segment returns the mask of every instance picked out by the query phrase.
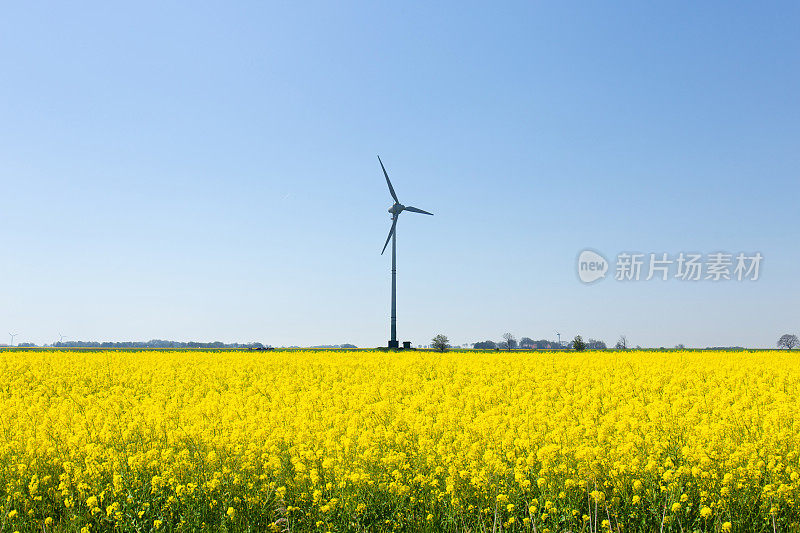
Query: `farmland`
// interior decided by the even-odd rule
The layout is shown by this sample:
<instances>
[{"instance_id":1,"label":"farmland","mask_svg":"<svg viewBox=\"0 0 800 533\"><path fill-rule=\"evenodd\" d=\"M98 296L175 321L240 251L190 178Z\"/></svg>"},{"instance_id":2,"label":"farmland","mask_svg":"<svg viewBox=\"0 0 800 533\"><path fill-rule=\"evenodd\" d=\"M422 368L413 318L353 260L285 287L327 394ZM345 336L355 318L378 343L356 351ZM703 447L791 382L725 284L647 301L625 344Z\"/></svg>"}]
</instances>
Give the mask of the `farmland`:
<instances>
[{"instance_id":1,"label":"farmland","mask_svg":"<svg viewBox=\"0 0 800 533\"><path fill-rule=\"evenodd\" d=\"M533 353L322 351L231 352L173 351L8 351L0 354L0 489L2 493L2 531L392 531L659 531L798 531L800 519L800 355L782 351L740 352L712 351Z\"/></svg>"}]
</instances>

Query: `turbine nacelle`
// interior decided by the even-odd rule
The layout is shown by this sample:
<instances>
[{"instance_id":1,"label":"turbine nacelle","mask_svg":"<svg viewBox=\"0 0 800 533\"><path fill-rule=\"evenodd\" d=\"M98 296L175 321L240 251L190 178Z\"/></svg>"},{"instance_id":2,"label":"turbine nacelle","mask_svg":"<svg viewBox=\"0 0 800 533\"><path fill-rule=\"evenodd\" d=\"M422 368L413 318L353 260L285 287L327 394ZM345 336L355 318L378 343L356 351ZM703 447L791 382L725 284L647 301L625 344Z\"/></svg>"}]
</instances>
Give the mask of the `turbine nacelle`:
<instances>
[{"instance_id":1,"label":"turbine nacelle","mask_svg":"<svg viewBox=\"0 0 800 533\"><path fill-rule=\"evenodd\" d=\"M393 214L394 215L399 215L405 208L406 207L399 203L395 203L392 207L388 209L388 212Z\"/></svg>"}]
</instances>

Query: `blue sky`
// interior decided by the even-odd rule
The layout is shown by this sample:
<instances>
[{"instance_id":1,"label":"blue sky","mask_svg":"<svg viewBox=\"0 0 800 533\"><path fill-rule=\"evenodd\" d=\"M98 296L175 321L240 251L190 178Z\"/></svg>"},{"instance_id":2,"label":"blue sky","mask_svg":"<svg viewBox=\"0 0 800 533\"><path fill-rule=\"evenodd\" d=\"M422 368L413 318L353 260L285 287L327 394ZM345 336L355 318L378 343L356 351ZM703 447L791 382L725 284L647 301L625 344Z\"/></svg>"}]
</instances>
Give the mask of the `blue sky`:
<instances>
[{"instance_id":1,"label":"blue sky","mask_svg":"<svg viewBox=\"0 0 800 533\"><path fill-rule=\"evenodd\" d=\"M188 3L141 2L124 6L101 3L25 3L5 6L0 25L0 247L0 332L18 330L17 342L51 343L61 331L70 340L255 340L280 346L351 342L361 346L385 345L388 334L390 257L379 253L389 228L390 199L375 155L381 154L401 201L436 213L433 218L404 213L398 228L398 329L400 339L423 345L441 331L457 344L512 334L537 338L581 335L613 343L621 333L642 346L773 345L782 332L800 333L798 263L800 136L800 9L796 3L507 3ZM757 282L578 282L575 261L585 247L614 258L618 252L761 252L765 259Z\"/></svg>"}]
</instances>

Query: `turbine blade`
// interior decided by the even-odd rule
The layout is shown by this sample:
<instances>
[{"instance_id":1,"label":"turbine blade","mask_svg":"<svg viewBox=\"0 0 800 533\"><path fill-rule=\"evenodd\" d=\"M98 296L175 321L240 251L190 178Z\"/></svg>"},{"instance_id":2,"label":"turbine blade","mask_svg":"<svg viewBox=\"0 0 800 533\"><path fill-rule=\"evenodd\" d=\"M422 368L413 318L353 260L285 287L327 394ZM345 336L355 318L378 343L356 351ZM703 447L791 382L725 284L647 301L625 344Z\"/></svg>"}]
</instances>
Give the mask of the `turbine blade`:
<instances>
[{"instance_id":1,"label":"turbine blade","mask_svg":"<svg viewBox=\"0 0 800 533\"><path fill-rule=\"evenodd\" d=\"M400 203L397 196L389 179L388 174L379 156L378 157L379 161L386 179L387 184L391 194L396 203Z\"/></svg>"},{"instance_id":2,"label":"turbine blade","mask_svg":"<svg viewBox=\"0 0 800 533\"><path fill-rule=\"evenodd\" d=\"M382 251L381 254L382 256L387 246L395 231L395 229L397 221L397 217L395 217L394 216L392 225L388 236Z\"/></svg>"},{"instance_id":3,"label":"turbine blade","mask_svg":"<svg viewBox=\"0 0 800 533\"><path fill-rule=\"evenodd\" d=\"M408 206L404 207L404 210L422 214L433 215L433 213L428 212L411 206Z\"/></svg>"}]
</instances>

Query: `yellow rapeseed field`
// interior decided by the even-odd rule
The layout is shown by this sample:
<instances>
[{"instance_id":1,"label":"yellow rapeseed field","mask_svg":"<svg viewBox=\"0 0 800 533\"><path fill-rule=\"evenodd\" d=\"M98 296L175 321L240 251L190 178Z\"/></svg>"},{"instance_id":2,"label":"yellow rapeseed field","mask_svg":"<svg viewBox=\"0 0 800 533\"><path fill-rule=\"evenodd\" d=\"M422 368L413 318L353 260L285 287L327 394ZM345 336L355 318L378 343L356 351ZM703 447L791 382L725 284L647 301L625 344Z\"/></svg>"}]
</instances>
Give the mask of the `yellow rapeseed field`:
<instances>
[{"instance_id":1,"label":"yellow rapeseed field","mask_svg":"<svg viewBox=\"0 0 800 533\"><path fill-rule=\"evenodd\" d=\"M0 485L2 492L2 531L374 531L379 530L448 531L798 531L800 479L800 355L784 352L692 352L478 353L282 351L268 352L97 352L9 351L0 353Z\"/></svg>"}]
</instances>

